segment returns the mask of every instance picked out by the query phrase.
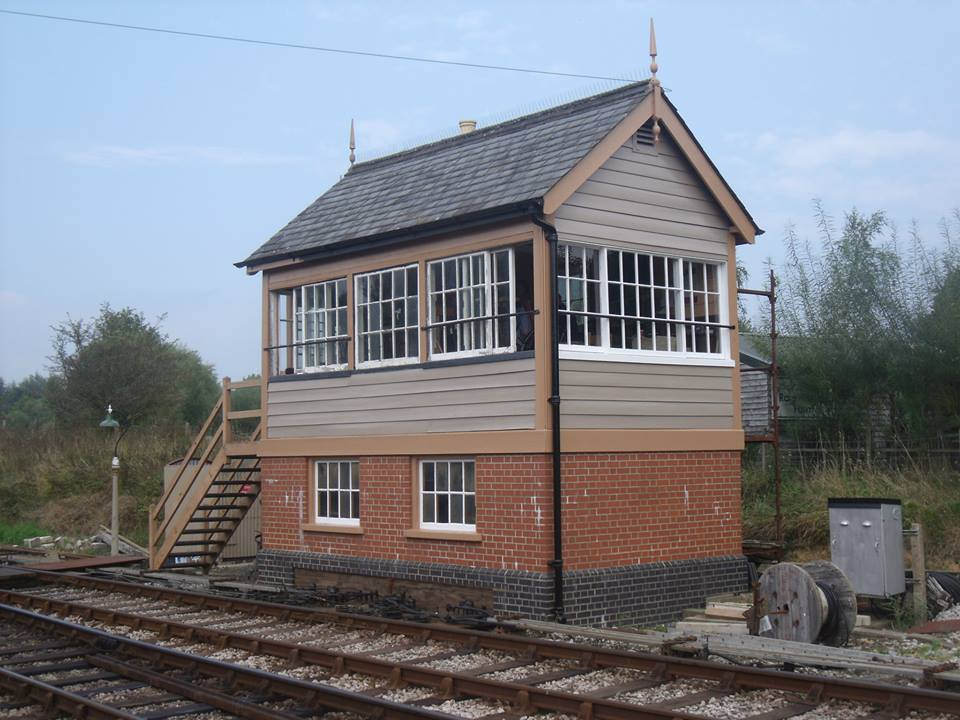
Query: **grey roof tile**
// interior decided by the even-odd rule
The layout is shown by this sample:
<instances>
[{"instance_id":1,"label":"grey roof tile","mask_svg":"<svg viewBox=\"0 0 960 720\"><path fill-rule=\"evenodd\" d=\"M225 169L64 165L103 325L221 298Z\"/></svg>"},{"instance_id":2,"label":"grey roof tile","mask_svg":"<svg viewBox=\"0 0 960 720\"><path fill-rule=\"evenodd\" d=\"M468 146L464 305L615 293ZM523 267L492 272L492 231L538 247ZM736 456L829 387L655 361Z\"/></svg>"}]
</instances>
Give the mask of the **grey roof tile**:
<instances>
[{"instance_id":1,"label":"grey roof tile","mask_svg":"<svg viewBox=\"0 0 960 720\"><path fill-rule=\"evenodd\" d=\"M426 224L539 199L639 103L648 92L647 82L640 82L570 103L378 159L353 165L346 175L239 265L255 265L273 260L409 230Z\"/></svg>"}]
</instances>

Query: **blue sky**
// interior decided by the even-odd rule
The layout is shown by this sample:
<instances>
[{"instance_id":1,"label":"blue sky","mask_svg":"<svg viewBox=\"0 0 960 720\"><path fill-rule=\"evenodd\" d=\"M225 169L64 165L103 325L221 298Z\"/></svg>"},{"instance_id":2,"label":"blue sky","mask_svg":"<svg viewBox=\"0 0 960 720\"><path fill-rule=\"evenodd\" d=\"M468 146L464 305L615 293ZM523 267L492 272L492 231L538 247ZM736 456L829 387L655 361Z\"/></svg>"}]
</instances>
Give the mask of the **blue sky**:
<instances>
[{"instance_id":1,"label":"blue sky","mask_svg":"<svg viewBox=\"0 0 960 720\"><path fill-rule=\"evenodd\" d=\"M234 379L258 370L260 280L232 267L322 192L346 170L349 118L356 118L360 158L454 130L460 117L489 118L589 90L592 81L409 63L162 35L0 15L0 378L16 380L46 367L51 325L67 317L92 317L102 302L141 309L150 319L166 313L165 330ZM607 76L646 75L648 17L656 18L661 79L688 124L767 234L741 254L758 285L766 258L782 259L783 227L790 221L812 238L811 199L818 196L838 216L854 205L866 211L884 208L902 226L916 218L926 238L936 239L936 221L960 203L960 50L960 3L802 2L522 2L159 2L0 0L0 8L271 40Z\"/></svg>"}]
</instances>

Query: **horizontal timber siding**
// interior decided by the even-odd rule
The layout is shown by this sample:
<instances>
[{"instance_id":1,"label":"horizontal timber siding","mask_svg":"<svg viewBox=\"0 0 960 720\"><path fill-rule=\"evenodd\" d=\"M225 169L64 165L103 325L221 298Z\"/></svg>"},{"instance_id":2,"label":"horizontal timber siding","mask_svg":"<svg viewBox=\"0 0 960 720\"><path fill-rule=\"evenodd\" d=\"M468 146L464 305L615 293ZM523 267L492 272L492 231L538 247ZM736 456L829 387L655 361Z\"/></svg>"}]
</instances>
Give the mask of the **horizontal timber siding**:
<instances>
[{"instance_id":1,"label":"horizontal timber siding","mask_svg":"<svg viewBox=\"0 0 960 720\"><path fill-rule=\"evenodd\" d=\"M733 428L733 394L732 385L734 368L573 360L560 360L561 427L565 429L727 429Z\"/></svg>"},{"instance_id":2,"label":"horizontal timber siding","mask_svg":"<svg viewBox=\"0 0 960 720\"><path fill-rule=\"evenodd\" d=\"M671 252L726 259L730 222L665 130L657 148L642 146L635 150L632 140L619 148L556 212L556 224L561 240L637 245L651 252Z\"/></svg>"},{"instance_id":3,"label":"horizontal timber siding","mask_svg":"<svg viewBox=\"0 0 960 720\"><path fill-rule=\"evenodd\" d=\"M267 416L268 438L409 434L443 432L533 429L535 413L534 400L535 383L533 358L440 367L399 369L327 378L312 378L299 381L272 382L268 386Z\"/></svg>"}]
</instances>

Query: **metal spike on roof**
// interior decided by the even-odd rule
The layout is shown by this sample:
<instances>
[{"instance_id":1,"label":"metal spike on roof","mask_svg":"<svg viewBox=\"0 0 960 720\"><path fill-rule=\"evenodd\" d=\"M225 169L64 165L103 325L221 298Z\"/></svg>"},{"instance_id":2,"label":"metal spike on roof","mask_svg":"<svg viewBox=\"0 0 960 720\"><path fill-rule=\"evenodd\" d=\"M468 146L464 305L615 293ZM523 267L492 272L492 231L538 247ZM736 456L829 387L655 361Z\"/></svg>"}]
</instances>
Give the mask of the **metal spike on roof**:
<instances>
[{"instance_id":1,"label":"metal spike on roof","mask_svg":"<svg viewBox=\"0 0 960 720\"><path fill-rule=\"evenodd\" d=\"M350 153L349 156L349 161L351 166L355 163L356 157L355 151L356 147L355 134L354 119L351 119L350 127L349 146Z\"/></svg>"},{"instance_id":2,"label":"metal spike on roof","mask_svg":"<svg viewBox=\"0 0 960 720\"><path fill-rule=\"evenodd\" d=\"M653 143L655 147L659 143L660 131L661 131L657 111L657 96L659 92L659 79L655 76L659 68L656 60L657 54L657 50L654 23L652 16L650 22L649 53L651 58L650 69L651 77L650 82L652 86L652 114L653 120L652 133Z\"/></svg>"}]
</instances>

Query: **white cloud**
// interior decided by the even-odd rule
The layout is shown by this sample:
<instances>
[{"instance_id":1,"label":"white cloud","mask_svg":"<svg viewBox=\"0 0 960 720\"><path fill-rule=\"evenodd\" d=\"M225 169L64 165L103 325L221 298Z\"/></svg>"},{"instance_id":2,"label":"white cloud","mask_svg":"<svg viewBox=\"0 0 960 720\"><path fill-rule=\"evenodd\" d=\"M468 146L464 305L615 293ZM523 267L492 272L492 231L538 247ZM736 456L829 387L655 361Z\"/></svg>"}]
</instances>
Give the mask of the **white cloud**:
<instances>
[{"instance_id":1,"label":"white cloud","mask_svg":"<svg viewBox=\"0 0 960 720\"><path fill-rule=\"evenodd\" d=\"M0 290L0 307L18 307L26 305L28 299L23 295L14 291L6 290Z\"/></svg>"},{"instance_id":2,"label":"white cloud","mask_svg":"<svg viewBox=\"0 0 960 720\"><path fill-rule=\"evenodd\" d=\"M297 164L305 161L301 156L261 152L249 150L216 146L200 146L178 145L147 147L136 147L112 145L101 145L84 150L67 152L64 157L69 162L82 165L101 167L111 167L121 165L164 165L209 164L229 166L268 166Z\"/></svg>"},{"instance_id":3,"label":"white cloud","mask_svg":"<svg viewBox=\"0 0 960 720\"><path fill-rule=\"evenodd\" d=\"M846 128L830 132L783 135L770 131L760 134L756 141L756 149L770 152L781 166L801 170L810 170L827 167L840 167L853 165L862 168L886 161L922 156L943 155L945 160L960 155L960 145L955 141L937 136L924 130L898 130Z\"/></svg>"}]
</instances>

